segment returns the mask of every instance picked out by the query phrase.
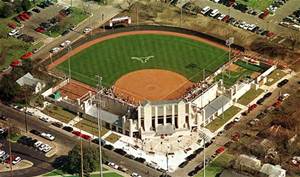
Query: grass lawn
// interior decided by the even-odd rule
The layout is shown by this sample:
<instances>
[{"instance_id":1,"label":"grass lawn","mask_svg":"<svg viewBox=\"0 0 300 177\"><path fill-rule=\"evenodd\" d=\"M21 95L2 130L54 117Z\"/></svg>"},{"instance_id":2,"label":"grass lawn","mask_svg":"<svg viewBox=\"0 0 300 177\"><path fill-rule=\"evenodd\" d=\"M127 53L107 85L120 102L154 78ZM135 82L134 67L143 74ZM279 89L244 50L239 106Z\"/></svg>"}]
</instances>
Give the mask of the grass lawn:
<instances>
[{"instance_id":1,"label":"grass lawn","mask_svg":"<svg viewBox=\"0 0 300 177\"><path fill-rule=\"evenodd\" d=\"M256 89L258 90L252 89L251 89L243 95L238 101L238 103L239 103L246 106L257 97L264 92L263 91L262 89Z\"/></svg>"},{"instance_id":2,"label":"grass lawn","mask_svg":"<svg viewBox=\"0 0 300 177\"><path fill-rule=\"evenodd\" d=\"M185 38L173 36L150 34L143 35L134 35L124 36L112 39L96 44L70 58L73 78L90 85L95 86L96 84L95 75L98 74L103 77L103 83L105 86L109 86L113 85L115 81L123 75L136 70L145 69L163 69L173 71L178 73L193 81L198 81L202 79L203 68L209 74L217 68L224 64L228 59L227 52L221 49L216 48L210 45ZM57 67L64 72L68 72L68 61L66 61ZM154 56L145 63L137 60L131 57L146 57L148 56Z\"/></svg>"},{"instance_id":3,"label":"grass lawn","mask_svg":"<svg viewBox=\"0 0 300 177\"><path fill-rule=\"evenodd\" d=\"M92 134L96 136L98 136L98 128L97 123L95 123L84 119L79 122L80 123L75 124L75 128L76 127L82 130ZM102 127L100 134L102 136L108 132L108 130L106 128Z\"/></svg>"},{"instance_id":4,"label":"grass lawn","mask_svg":"<svg viewBox=\"0 0 300 177\"><path fill-rule=\"evenodd\" d=\"M111 133L110 135L105 138L105 140L111 143L114 143L120 139L120 136L114 133Z\"/></svg>"},{"instance_id":5,"label":"grass lawn","mask_svg":"<svg viewBox=\"0 0 300 177\"><path fill-rule=\"evenodd\" d=\"M68 123L69 122L77 116L77 115L66 110L61 107L51 105L47 107L42 111L42 112L52 117L65 123Z\"/></svg>"},{"instance_id":6,"label":"grass lawn","mask_svg":"<svg viewBox=\"0 0 300 177\"><path fill-rule=\"evenodd\" d=\"M235 106L232 106L229 108L222 114L217 118L207 125L206 128L210 130L212 132L214 132L222 126L227 122L235 115L240 111L242 110L240 108ZM223 117L224 115L224 119Z\"/></svg>"},{"instance_id":7,"label":"grass lawn","mask_svg":"<svg viewBox=\"0 0 300 177\"><path fill-rule=\"evenodd\" d=\"M103 177L123 177L123 176L113 172L108 172L110 173L105 173L104 172ZM92 174L91 177L99 177L99 174Z\"/></svg>"},{"instance_id":8,"label":"grass lawn","mask_svg":"<svg viewBox=\"0 0 300 177\"><path fill-rule=\"evenodd\" d=\"M268 79L265 85L270 86L272 85L282 78L287 74L281 70L277 69L275 70L267 77Z\"/></svg>"},{"instance_id":9,"label":"grass lawn","mask_svg":"<svg viewBox=\"0 0 300 177\"><path fill-rule=\"evenodd\" d=\"M234 159L234 156L225 152L219 156L208 165L205 170L205 176L208 177L217 177L217 175L221 173L225 167L227 167L230 161ZM197 177L204 177L204 171L202 170L195 176Z\"/></svg>"},{"instance_id":10,"label":"grass lawn","mask_svg":"<svg viewBox=\"0 0 300 177\"><path fill-rule=\"evenodd\" d=\"M44 176L57 176L72 177L80 177L76 175L67 174L61 170L60 169L56 169L48 173L43 175ZM117 174L113 172L106 172L108 173L104 173L103 176L106 177L122 177L122 176ZM91 177L94 177L99 176L99 172L96 172L92 174ZM103 168L103 171L107 171L109 169Z\"/></svg>"},{"instance_id":11,"label":"grass lawn","mask_svg":"<svg viewBox=\"0 0 300 177\"><path fill-rule=\"evenodd\" d=\"M239 0L235 1L246 5L252 8L257 9L262 11L266 9L269 5L271 5L274 0Z\"/></svg>"}]
</instances>

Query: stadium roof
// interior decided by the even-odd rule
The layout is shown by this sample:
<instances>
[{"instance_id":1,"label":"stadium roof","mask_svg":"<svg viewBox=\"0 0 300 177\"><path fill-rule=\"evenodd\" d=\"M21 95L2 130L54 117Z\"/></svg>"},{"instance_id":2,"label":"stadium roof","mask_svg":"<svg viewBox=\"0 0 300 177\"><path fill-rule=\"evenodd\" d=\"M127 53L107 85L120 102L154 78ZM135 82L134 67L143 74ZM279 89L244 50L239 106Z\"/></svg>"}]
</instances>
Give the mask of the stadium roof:
<instances>
[{"instance_id":1,"label":"stadium roof","mask_svg":"<svg viewBox=\"0 0 300 177\"><path fill-rule=\"evenodd\" d=\"M205 120L209 118L224 106L228 103L230 102L230 98L227 97L223 95L222 95L218 97L211 102L203 108L205 111Z\"/></svg>"}]
</instances>

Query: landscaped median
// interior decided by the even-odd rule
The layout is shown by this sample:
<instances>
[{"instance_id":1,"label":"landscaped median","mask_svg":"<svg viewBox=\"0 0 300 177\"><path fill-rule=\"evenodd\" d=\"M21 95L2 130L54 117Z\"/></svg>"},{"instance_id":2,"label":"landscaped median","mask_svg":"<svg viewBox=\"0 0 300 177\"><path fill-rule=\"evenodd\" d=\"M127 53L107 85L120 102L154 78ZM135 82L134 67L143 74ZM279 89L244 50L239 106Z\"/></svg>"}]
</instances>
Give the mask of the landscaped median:
<instances>
[{"instance_id":1,"label":"landscaped median","mask_svg":"<svg viewBox=\"0 0 300 177\"><path fill-rule=\"evenodd\" d=\"M75 123L75 127L87 132L95 136L98 136L98 127L97 123L95 123L91 121L83 119L84 120L79 121L76 125ZM101 130L100 134L101 136L105 135L108 131L106 128L102 127Z\"/></svg>"},{"instance_id":2,"label":"landscaped median","mask_svg":"<svg viewBox=\"0 0 300 177\"><path fill-rule=\"evenodd\" d=\"M206 128L210 130L212 132L214 132L220 128L225 124L235 115L242 110L241 109L241 108L234 106L232 106L228 109L222 114L217 118L207 125Z\"/></svg>"},{"instance_id":3,"label":"landscaped median","mask_svg":"<svg viewBox=\"0 0 300 177\"><path fill-rule=\"evenodd\" d=\"M45 114L58 120L65 123L68 123L76 117L76 114L70 112L66 110L61 107L56 106L52 105L51 105L47 107L42 111Z\"/></svg>"},{"instance_id":4,"label":"landscaped median","mask_svg":"<svg viewBox=\"0 0 300 177\"><path fill-rule=\"evenodd\" d=\"M242 96L238 101L238 103L239 103L246 106L250 103L261 94L265 91L261 89L258 89L256 90L252 88Z\"/></svg>"},{"instance_id":5,"label":"landscaped median","mask_svg":"<svg viewBox=\"0 0 300 177\"><path fill-rule=\"evenodd\" d=\"M277 69L275 70L267 77L268 79L266 83L265 84L265 85L270 86L277 82L278 81L282 78L287 75L284 71Z\"/></svg>"},{"instance_id":6,"label":"landscaped median","mask_svg":"<svg viewBox=\"0 0 300 177\"><path fill-rule=\"evenodd\" d=\"M219 156L214 160L207 166L206 165L205 172L205 177L216 177L226 168L230 165L230 160L231 162L234 158L234 156L225 152ZM204 177L204 169L203 169L195 176L198 177Z\"/></svg>"}]
</instances>

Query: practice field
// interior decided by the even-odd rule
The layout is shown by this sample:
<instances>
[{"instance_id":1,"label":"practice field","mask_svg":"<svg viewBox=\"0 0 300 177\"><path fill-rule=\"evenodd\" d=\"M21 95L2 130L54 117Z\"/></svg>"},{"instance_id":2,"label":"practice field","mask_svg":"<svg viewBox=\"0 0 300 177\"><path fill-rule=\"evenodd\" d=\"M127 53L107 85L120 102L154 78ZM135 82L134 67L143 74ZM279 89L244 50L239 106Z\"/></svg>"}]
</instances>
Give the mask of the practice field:
<instances>
[{"instance_id":1,"label":"practice field","mask_svg":"<svg viewBox=\"0 0 300 177\"><path fill-rule=\"evenodd\" d=\"M182 75L192 81L198 81L202 79L203 75L203 69L205 69L207 75L214 71L228 60L227 53L224 48L215 46L189 38L171 35L153 34L136 34L134 35L127 35L114 38L97 43L73 55L69 61L67 60L60 64L58 68L68 74L68 64L70 60L72 78L88 84L94 86L97 84L95 75L100 75L103 79L103 85L107 86L111 86L122 76L133 71L144 69L162 69L172 71Z\"/></svg>"},{"instance_id":2,"label":"practice field","mask_svg":"<svg viewBox=\"0 0 300 177\"><path fill-rule=\"evenodd\" d=\"M262 10L262 11L266 9L269 5L271 5L274 0L238 0L236 1L242 4L244 4L250 7L255 9Z\"/></svg>"}]
</instances>

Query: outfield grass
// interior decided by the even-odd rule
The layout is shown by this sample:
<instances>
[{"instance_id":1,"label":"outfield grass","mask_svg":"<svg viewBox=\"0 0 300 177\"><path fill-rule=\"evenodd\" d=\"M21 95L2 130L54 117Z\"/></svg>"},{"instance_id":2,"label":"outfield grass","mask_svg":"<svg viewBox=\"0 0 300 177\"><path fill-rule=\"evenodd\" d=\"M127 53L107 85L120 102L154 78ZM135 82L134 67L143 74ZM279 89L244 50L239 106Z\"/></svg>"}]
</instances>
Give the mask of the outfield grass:
<instances>
[{"instance_id":1,"label":"outfield grass","mask_svg":"<svg viewBox=\"0 0 300 177\"><path fill-rule=\"evenodd\" d=\"M256 89L258 90L252 89L251 89L243 95L238 101L238 103L239 103L246 106L257 97L264 92L263 91L262 89Z\"/></svg>"},{"instance_id":2,"label":"outfield grass","mask_svg":"<svg viewBox=\"0 0 300 177\"><path fill-rule=\"evenodd\" d=\"M269 5L271 5L274 0L239 0L235 1L246 5L252 8L257 9L262 11L266 9Z\"/></svg>"},{"instance_id":3,"label":"outfield grass","mask_svg":"<svg viewBox=\"0 0 300 177\"><path fill-rule=\"evenodd\" d=\"M266 84L264 85L270 86L272 85L285 76L286 76L286 73L281 70L277 69L275 70L268 76L266 77L268 78Z\"/></svg>"},{"instance_id":4,"label":"outfield grass","mask_svg":"<svg viewBox=\"0 0 300 177\"><path fill-rule=\"evenodd\" d=\"M202 79L203 69L206 69L206 73L209 74L217 68L224 64L228 59L227 52L221 49L209 45L205 43L198 42L190 39L180 37L152 34L145 35L136 35L124 36L99 43L73 56L70 60L73 78L82 82L95 86L96 84L95 75L100 74L103 78L103 83L105 86L109 86L113 85L115 81L123 75L136 70L145 69L163 69L173 71L183 75L192 81L198 81ZM146 57L149 56L154 56L145 63L131 58L134 57ZM63 62L58 68L68 73L68 61Z\"/></svg>"},{"instance_id":5,"label":"outfield grass","mask_svg":"<svg viewBox=\"0 0 300 177\"><path fill-rule=\"evenodd\" d=\"M234 106L232 106L229 108L222 114L217 118L207 125L206 128L210 130L211 132L215 132L217 130L221 127L227 122L235 115L240 111L241 111L241 108Z\"/></svg>"},{"instance_id":6,"label":"outfield grass","mask_svg":"<svg viewBox=\"0 0 300 177\"><path fill-rule=\"evenodd\" d=\"M205 177L217 177L223 170L225 168L228 166L230 161L234 159L234 156L225 152L219 156L208 165L205 169ZM204 177L204 170L201 170L200 173L197 174L196 177Z\"/></svg>"}]
</instances>

